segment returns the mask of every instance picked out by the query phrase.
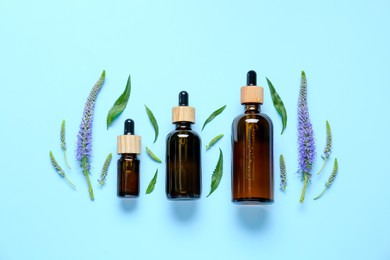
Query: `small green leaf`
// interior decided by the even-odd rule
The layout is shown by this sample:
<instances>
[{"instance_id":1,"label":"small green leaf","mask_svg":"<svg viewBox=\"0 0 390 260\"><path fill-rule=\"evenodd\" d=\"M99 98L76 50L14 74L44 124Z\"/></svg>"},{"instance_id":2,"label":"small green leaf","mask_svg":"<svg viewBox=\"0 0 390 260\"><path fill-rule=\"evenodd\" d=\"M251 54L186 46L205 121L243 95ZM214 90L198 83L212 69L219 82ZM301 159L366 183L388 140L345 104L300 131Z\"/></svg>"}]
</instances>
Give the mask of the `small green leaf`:
<instances>
[{"instance_id":1,"label":"small green leaf","mask_svg":"<svg viewBox=\"0 0 390 260\"><path fill-rule=\"evenodd\" d=\"M107 130L109 127L116 118L123 112L127 105L128 101L130 97L131 87L131 80L129 75L128 80L124 91L116 101L112 107L109 111L107 117Z\"/></svg>"},{"instance_id":2,"label":"small green leaf","mask_svg":"<svg viewBox=\"0 0 390 260\"><path fill-rule=\"evenodd\" d=\"M153 127L155 131L155 138L153 143L155 143L158 137L159 133L159 129L158 124L151 110L145 105L145 108L148 115L149 119L152 124Z\"/></svg>"},{"instance_id":3,"label":"small green leaf","mask_svg":"<svg viewBox=\"0 0 390 260\"><path fill-rule=\"evenodd\" d=\"M162 162L148 147L145 147L146 149L147 154L149 155L151 159L159 163L163 163Z\"/></svg>"},{"instance_id":4,"label":"small green leaf","mask_svg":"<svg viewBox=\"0 0 390 260\"><path fill-rule=\"evenodd\" d=\"M208 150L216 143L225 135L223 134L219 134L221 135L218 135L212 139L206 147L206 150Z\"/></svg>"},{"instance_id":5,"label":"small green leaf","mask_svg":"<svg viewBox=\"0 0 390 260\"><path fill-rule=\"evenodd\" d=\"M222 113L223 111L226 107L226 105L224 105L224 106L214 111L206 120L203 125L202 130L203 132L203 130L208 123L212 121L215 117Z\"/></svg>"},{"instance_id":6,"label":"small green leaf","mask_svg":"<svg viewBox=\"0 0 390 260\"><path fill-rule=\"evenodd\" d=\"M147 188L146 193L147 194L149 194L153 192L157 179L158 173L158 169L157 169L154 175L154 176L150 182Z\"/></svg>"},{"instance_id":7,"label":"small green leaf","mask_svg":"<svg viewBox=\"0 0 390 260\"><path fill-rule=\"evenodd\" d=\"M274 106L279 115L281 116L282 120L282 125L283 125L281 134L283 134L284 131L287 125L287 113L283 102L281 98L277 92L276 91L273 85L268 78L266 78L271 94Z\"/></svg>"},{"instance_id":8,"label":"small green leaf","mask_svg":"<svg viewBox=\"0 0 390 260\"><path fill-rule=\"evenodd\" d=\"M206 196L208 197L217 189L220 183L223 173L223 154L221 149L219 149L220 153L218 161L215 169L213 172L211 182L211 188L210 193Z\"/></svg>"}]
</instances>

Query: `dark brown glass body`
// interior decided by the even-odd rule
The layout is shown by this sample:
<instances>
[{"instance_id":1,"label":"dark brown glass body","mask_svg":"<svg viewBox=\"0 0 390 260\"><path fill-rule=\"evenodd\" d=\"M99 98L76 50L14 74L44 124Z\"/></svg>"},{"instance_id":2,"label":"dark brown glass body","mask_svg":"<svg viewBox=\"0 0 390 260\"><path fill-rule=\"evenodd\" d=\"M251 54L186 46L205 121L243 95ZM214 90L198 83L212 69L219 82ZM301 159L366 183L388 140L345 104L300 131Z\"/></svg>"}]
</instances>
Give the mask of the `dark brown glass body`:
<instances>
[{"instance_id":1,"label":"dark brown glass body","mask_svg":"<svg viewBox=\"0 0 390 260\"><path fill-rule=\"evenodd\" d=\"M169 134L168 135L166 141L166 192L168 199L183 200L200 198L201 192L201 140L197 133L191 130L191 123L187 122L180 122L176 124L176 129Z\"/></svg>"},{"instance_id":2,"label":"dark brown glass body","mask_svg":"<svg viewBox=\"0 0 390 260\"><path fill-rule=\"evenodd\" d=\"M273 127L272 122L268 116L260 113L260 104L245 104L245 113L235 118L232 125L232 201L241 204L265 204L272 203L274 199L273 160Z\"/></svg>"},{"instance_id":3,"label":"dark brown glass body","mask_svg":"<svg viewBox=\"0 0 390 260\"><path fill-rule=\"evenodd\" d=\"M137 158L137 154L122 154L120 159L118 161L118 165L117 167L118 171L118 175L117 192L118 197L139 197L139 166L140 162Z\"/></svg>"}]
</instances>

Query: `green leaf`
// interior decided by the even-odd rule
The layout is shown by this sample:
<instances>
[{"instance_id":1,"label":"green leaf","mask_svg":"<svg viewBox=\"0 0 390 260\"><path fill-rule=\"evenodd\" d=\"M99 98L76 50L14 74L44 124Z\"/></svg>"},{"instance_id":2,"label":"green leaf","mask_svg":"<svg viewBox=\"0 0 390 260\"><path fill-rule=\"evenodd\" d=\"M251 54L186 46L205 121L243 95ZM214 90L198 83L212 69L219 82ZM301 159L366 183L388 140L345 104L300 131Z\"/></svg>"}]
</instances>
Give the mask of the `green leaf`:
<instances>
[{"instance_id":1,"label":"green leaf","mask_svg":"<svg viewBox=\"0 0 390 260\"><path fill-rule=\"evenodd\" d=\"M130 97L131 87L131 83L130 74L124 91L116 101L112 107L109 111L107 117L107 130L109 127L116 118L123 112L127 105L128 101Z\"/></svg>"},{"instance_id":2,"label":"green leaf","mask_svg":"<svg viewBox=\"0 0 390 260\"><path fill-rule=\"evenodd\" d=\"M153 192L157 179L158 173L158 169L157 169L154 175L154 176L150 182L147 188L146 193L147 194L149 194Z\"/></svg>"},{"instance_id":3,"label":"green leaf","mask_svg":"<svg viewBox=\"0 0 390 260\"><path fill-rule=\"evenodd\" d=\"M271 94L274 106L279 115L281 116L282 120L282 125L283 125L281 134L283 134L284 131L287 125L287 113L283 102L281 98L277 92L276 91L273 85L268 78L266 78Z\"/></svg>"},{"instance_id":4,"label":"green leaf","mask_svg":"<svg viewBox=\"0 0 390 260\"><path fill-rule=\"evenodd\" d=\"M208 150L216 143L225 135L223 134L219 134L221 135L218 135L212 139L206 147L206 150Z\"/></svg>"},{"instance_id":5,"label":"green leaf","mask_svg":"<svg viewBox=\"0 0 390 260\"><path fill-rule=\"evenodd\" d=\"M159 163L163 163L162 162L148 147L145 147L146 149L147 154L149 155L151 159Z\"/></svg>"},{"instance_id":6,"label":"green leaf","mask_svg":"<svg viewBox=\"0 0 390 260\"><path fill-rule=\"evenodd\" d=\"M208 197L217 189L220 183L223 173L223 154L221 149L219 149L220 153L218 161L215 169L213 172L211 182L211 188L210 193L206 196Z\"/></svg>"},{"instance_id":7,"label":"green leaf","mask_svg":"<svg viewBox=\"0 0 390 260\"><path fill-rule=\"evenodd\" d=\"M203 130L208 123L212 121L215 117L222 113L223 111L226 107L226 105L224 105L224 106L214 111L206 120L203 125L202 130L203 132Z\"/></svg>"},{"instance_id":8,"label":"green leaf","mask_svg":"<svg viewBox=\"0 0 390 260\"><path fill-rule=\"evenodd\" d=\"M145 108L148 115L149 119L152 124L153 127L155 131L155 138L153 143L155 143L158 137L159 133L159 129L158 124L151 110L145 105Z\"/></svg>"}]
</instances>

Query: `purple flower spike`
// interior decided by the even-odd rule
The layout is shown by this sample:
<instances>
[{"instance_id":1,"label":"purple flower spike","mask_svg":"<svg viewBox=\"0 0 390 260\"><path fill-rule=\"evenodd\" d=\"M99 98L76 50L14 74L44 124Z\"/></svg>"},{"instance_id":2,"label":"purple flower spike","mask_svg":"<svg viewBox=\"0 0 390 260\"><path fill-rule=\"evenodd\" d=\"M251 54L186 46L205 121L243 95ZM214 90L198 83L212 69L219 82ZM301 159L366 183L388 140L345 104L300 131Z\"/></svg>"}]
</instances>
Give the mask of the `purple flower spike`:
<instances>
[{"instance_id":1,"label":"purple flower spike","mask_svg":"<svg viewBox=\"0 0 390 260\"><path fill-rule=\"evenodd\" d=\"M103 71L99 79L94 86L91 91L88 97L84 110L79 132L77 137L77 153L76 158L80 161L83 172L87 179L91 201L94 199L93 190L90 181L89 177L90 163L92 152L92 136L93 116L95 104L96 99L99 92L103 85L105 78L105 71Z\"/></svg>"},{"instance_id":2,"label":"purple flower spike","mask_svg":"<svg viewBox=\"0 0 390 260\"><path fill-rule=\"evenodd\" d=\"M309 113L307 103L307 85L306 76L304 71L302 71L301 79L301 83L298 104L298 135L299 157L299 171L302 175L302 178L304 182L304 188L303 186L300 202L303 203L305 196L307 185L309 181L311 176L311 172L313 164L315 157L315 147L314 134L311 122L309 117Z\"/></svg>"}]
</instances>

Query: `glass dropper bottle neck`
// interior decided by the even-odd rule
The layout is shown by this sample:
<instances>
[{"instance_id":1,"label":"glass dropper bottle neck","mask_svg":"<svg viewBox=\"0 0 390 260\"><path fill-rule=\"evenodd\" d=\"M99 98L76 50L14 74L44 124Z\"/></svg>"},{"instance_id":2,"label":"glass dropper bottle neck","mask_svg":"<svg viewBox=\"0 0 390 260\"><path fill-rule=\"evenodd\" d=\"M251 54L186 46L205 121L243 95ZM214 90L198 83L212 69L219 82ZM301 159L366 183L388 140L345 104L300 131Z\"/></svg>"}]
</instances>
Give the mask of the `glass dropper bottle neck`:
<instances>
[{"instance_id":1,"label":"glass dropper bottle neck","mask_svg":"<svg viewBox=\"0 0 390 260\"><path fill-rule=\"evenodd\" d=\"M121 158L124 159L133 159L133 160L137 159L137 154L123 153L125 154L121 154Z\"/></svg>"},{"instance_id":2,"label":"glass dropper bottle neck","mask_svg":"<svg viewBox=\"0 0 390 260\"><path fill-rule=\"evenodd\" d=\"M187 122L181 121L183 122L178 122L174 123L176 124L176 130L191 130L191 124L193 123L189 122Z\"/></svg>"},{"instance_id":3,"label":"glass dropper bottle neck","mask_svg":"<svg viewBox=\"0 0 390 260\"><path fill-rule=\"evenodd\" d=\"M247 103L243 104L245 108L245 114L260 113L261 109L261 104L259 103Z\"/></svg>"}]
</instances>

